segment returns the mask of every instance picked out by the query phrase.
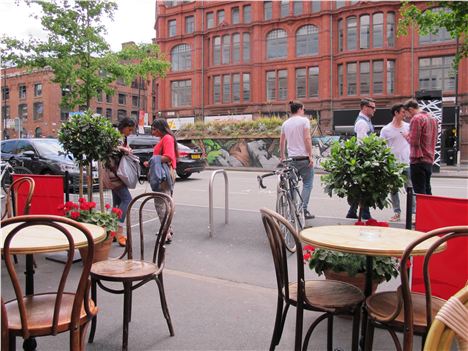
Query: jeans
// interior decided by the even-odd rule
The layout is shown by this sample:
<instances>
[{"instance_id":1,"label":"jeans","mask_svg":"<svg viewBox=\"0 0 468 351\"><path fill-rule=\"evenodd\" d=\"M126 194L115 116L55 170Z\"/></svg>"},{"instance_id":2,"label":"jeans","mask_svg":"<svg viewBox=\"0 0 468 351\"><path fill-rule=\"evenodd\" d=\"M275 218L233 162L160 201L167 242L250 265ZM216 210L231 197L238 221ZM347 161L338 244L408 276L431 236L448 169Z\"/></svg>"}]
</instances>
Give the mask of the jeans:
<instances>
[{"instance_id":1,"label":"jeans","mask_svg":"<svg viewBox=\"0 0 468 351\"><path fill-rule=\"evenodd\" d=\"M414 193L417 194L423 194L432 195L431 186L430 181L432 173L432 164L426 163L416 163L410 165L411 173L411 180L413 185Z\"/></svg>"},{"instance_id":2,"label":"jeans","mask_svg":"<svg viewBox=\"0 0 468 351\"><path fill-rule=\"evenodd\" d=\"M303 210L307 210L310 197L313 186L314 172L314 168L309 166L310 161L306 159L305 160L293 161L293 165L298 171L298 172L302 178L303 186L302 190L301 195L303 202Z\"/></svg>"},{"instance_id":3,"label":"jeans","mask_svg":"<svg viewBox=\"0 0 468 351\"><path fill-rule=\"evenodd\" d=\"M112 189L112 192L113 206L118 208L122 211L122 215L120 219L119 220L119 225L122 226L125 221L126 216L128 207L132 199L132 197L127 187L123 186L116 189Z\"/></svg>"},{"instance_id":4,"label":"jeans","mask_svg":"<svg viewBox=\"0 0 468 351\"><path fill-rule=\"evenodd\" d=\"M358 217L358 213L357 212L359 207L358 203L352 203L348 201L348 202L350 205L347 216L352 217ZM362 210L362 215L361 213L362 218L360 218L366 220L371 218L369 207L363 207Z\"/></svg>"},{"instance_id":5,"label":"jeans","mask_svg":"<svg viewBox=\"0 0 468 351\"><path fill-rule=\"evenodd\" d=\"M401 209L400 205L399 192L398 192L391 194L391 200L394 212L395 213L401 214ZM407 178L407 180L405 184L405 188L410 187L412 183L411 180L411 175L410 166L403 171L404 176L405 174ZM413 198L412 204L413 202L413 207L412 212L415 213L415 203Z\"/></svg>"}]
</instances>

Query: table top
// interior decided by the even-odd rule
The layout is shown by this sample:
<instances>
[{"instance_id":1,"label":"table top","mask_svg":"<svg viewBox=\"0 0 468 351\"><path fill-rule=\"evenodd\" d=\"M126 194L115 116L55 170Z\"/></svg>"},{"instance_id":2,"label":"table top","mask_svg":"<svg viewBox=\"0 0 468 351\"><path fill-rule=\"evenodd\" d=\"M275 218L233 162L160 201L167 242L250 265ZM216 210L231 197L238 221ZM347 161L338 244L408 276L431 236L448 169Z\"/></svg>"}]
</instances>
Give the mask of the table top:
<instances>
[{"instance_id":1,"label":"table top","mask_svg":"<svg viewBox=\"0 0 468 351\"><path fill-rule=\"evenodd\" d=\"M34 226L25 228L15 235L10 245L10 250L12 254L27 254L53 252L64 251L68 249L69 245L65 236L55 228L48 226ZM69 229L74 241L76 248L87 247L87 241L85 235L80 231L74 227L65 224L61 224ZM86 223L81 223L90 230L96 244L106 239L106 233L103 227ZM11 230L21 223L15 223L1 228L1 234L2 238L1 245L2 253L5 239Z\"/></svg>"},{"instance_id":2,"label":"table top","mask_svg":"<svg viewBox=\"0 0 468 351\"><path fill-rule=\"evenodd\" d=\"M422 232L404 229L384 227L345 225L336 225L334 226L323 226L307 228L301 231L300 236L302 241L315 247L350 253L374 256L401 256L408 245L419 237L426 234ZM424 255L428 249L439 237L434 237L418 245L413 251L412 255ZM444 243L437 251L444 251L446 245Z\"/></svg>"}]
</instances>

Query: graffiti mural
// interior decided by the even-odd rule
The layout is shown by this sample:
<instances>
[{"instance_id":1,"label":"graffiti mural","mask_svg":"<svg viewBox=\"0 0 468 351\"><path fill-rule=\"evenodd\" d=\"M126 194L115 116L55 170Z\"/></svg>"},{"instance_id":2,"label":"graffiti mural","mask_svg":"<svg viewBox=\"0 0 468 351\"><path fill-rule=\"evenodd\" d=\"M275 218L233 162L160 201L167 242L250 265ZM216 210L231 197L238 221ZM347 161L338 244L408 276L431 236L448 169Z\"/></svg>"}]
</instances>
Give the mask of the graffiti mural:
<instances>
[{"instance_id":1,"label":"graffiti mural","mask_svg":"<svg viewBox=\"0 0 468 351\"><path fill-rule=\"evenodd\" d=\"M426 99L418 100L418 104L423 111L427 112L436 118L438 122L438 129L434 160L433 169L436 173L440 171L441 154L441 146L442 124L442 98L434 98L432 99Z\"/></svg>"}]
</instances>

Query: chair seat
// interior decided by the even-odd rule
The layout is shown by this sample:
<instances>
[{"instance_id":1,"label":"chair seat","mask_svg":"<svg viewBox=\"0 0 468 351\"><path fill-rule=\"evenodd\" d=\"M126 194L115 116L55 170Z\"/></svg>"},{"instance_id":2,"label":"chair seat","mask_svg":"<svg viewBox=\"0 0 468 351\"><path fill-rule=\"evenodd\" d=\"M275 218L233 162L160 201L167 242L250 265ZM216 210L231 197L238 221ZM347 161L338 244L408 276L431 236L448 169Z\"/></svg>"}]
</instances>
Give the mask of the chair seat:
<instances>
[{"instance_id":1,"label":"chair seat","mask_svg":"<svg viewBox=\"0 0 468 351\"><path fill-rule=\"evenodd\" d=\"M94 263L91 268L91 276L102 280L113 281L120 281L125 280L127 281L142 280L156 273L160 270L155 263L138 260L128 260L120 259L118 260L107 260Z\"/></svg>"},{"instance_id":2,"label":"chair seat","mask_svg":"<svg viewBox=\"0 0 468 351\"><path fill-rule=\"evenodd\" d=\"M330 280L309 280L305 282L306 300L312 307L319 308L341 310L352 308L364 300L364 295L360 289L350 284L338 281ZM297 301L297 283L291 283L289 286L290 298L293 302Z\"/></svg>"},{"instance_id":3,"label":"chair seat","mask_svg":"<svg viewBox=\"0 0 468 351\"><path fill-rule=\"evenodd\" d=\"M52 321L57 294L38 294L23 297L26 306L28 327L32 336L50 335L52 328ZM57 332L60 333L70 329L70 323L71 315L75 294L69 293L64 293L62 299L59 315ZM9 332L15 335L21 335L22 329L17 300L12 300L5 304L8 317L8 324ZM91 298L89 301L91 317L97 314L97 308ZM83 305L80 314L80 324L87 322L87 315Z\"/></svg>"},{"instance_id":4,"label":"chair seat","mask_svg":"<svg viewBox=\"0 0 468 351\"><path fill-rule=\"evenodd\" d=\"M396 291L391 291L387 292L384 292L373 294L366 299L366 306L370 317L378 321L386 318L394 312L397 307L398 299ZM426 301L424 293L411 292L411 297L413 305L414 317L414 324L415 332L426 332L427 323L426 318ZM432 296L432 316L434 317L446 301L440 298ZM404 321L404 312L402 308L400 313L395 320L389 323L394 326L402 326Z\"/></svg>"}]
</instances>

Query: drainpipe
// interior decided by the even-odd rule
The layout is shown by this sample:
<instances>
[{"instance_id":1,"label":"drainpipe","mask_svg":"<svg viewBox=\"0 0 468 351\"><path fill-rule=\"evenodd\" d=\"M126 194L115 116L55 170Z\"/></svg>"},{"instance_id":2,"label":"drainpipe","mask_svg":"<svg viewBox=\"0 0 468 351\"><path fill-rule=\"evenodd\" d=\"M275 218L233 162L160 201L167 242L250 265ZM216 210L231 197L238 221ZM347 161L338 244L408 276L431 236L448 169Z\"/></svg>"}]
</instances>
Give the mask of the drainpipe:
<instances>
[{"instance_id":1,"label":"drainpipe","mask_svg":"<svg viewBox=\"0 0 468 351\"><path fill-rule=\"evenodd\" d=\"M457 157L457 169L460 170L460 158L461 154L460 147L460 107L458 101L459 89L458 91L459 79L459 67L457 67L457 69L455 73L455 110L456 142L455 140L457 153L456 155ZM457 36L456 41L456 53L458 56L459 52L459 36Z\"/></svg>"},{"instance_id":2,"label":"drainpipe","mask_svg":"<svg viewBox=\"0 0 468 351\"><path fill-rule=\"evenodd\" d=\"M334 69L333 60L333 16L330 12L330 65L330 105L331 121L332 127L334 126L333 105L333 67ZM320 126L320 122L319 120L319 124Z\"/></svg>"},{"instance_id":3,"label":"drainpipe","mask_svg":"<svg viewBox=\"0 0 468 351\"><path fill-rule=\"evenodd\" d=\"M414 24L412 24L411 29L411 95L413 99L415 97L414 90Z\"/></svg>"},{"instance_id":4,"label":"drainpipe","mask_svg":"<svg viewBox=\"0 0 468 351\"><path fill-rule=\"evenodd\" d=\"M204 76L205 72L204 61L204 51L205 23L204 18L205 20L205 7L204 0L202 0L202 22L201 41L202 39L201 46L201 111L202 117L204 122L204 107L205 109L204 102L205 83Z\"/></svg>"}]
</instances>

